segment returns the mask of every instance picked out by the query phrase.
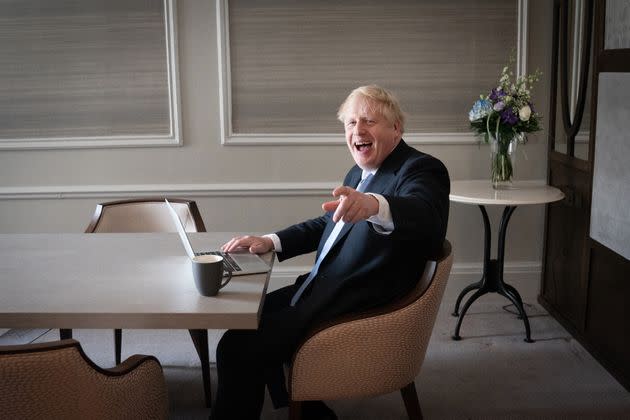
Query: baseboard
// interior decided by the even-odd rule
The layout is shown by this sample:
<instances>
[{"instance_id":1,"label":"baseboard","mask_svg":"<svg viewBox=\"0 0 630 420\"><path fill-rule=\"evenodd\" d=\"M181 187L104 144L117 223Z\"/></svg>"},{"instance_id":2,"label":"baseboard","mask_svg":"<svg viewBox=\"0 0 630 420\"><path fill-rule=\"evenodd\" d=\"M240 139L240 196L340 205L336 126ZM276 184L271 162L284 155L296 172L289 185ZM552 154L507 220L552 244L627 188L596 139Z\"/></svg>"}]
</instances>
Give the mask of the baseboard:
<instances>
[{"instance_id":1,"label":"baseboard","mask_svg":"<svg viewBox=\"0 0 630 420\"><path fill-rule=\"evenodd\" d=\"M48 332L51 329L0 329L0 345L16 345L29 344Z\"/></svg>"},{"instance_id":2,"label":"baseboard","mask_svg":"<svg viewBox=\"0 0 630 420\"><path fill-rule=\"evenodd\" d=\"M519 292L524 300L528 300L535 301L539 293L539 289L541 272L541 263L537 261L520 261L518 262L506 262L504 268L504 277L505 281L515 287ZM453 296L457 296L460 291L469 284L477 281L480 279L483 266L481 263L455 263L452 268L447 288L445 294L445 299L449 299ZM310 271L311 266L286 266L280 267L276 266L273 271L268 291L272 291L293 283L297 276Z\"/></svg>"}]
</instances>

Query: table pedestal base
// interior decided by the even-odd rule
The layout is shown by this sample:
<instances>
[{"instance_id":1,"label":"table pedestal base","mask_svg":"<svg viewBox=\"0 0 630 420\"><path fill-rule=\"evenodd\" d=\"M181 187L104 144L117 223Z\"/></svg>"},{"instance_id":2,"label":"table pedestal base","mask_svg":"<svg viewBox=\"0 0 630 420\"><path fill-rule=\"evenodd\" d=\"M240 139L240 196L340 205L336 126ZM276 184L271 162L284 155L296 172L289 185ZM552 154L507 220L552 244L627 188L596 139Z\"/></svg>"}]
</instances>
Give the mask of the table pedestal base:
<instances>
[{"instance_id":1,"label":"table pedestal base","mask_svg":"<svg viewBox=\"0 0 630 420\"><path fill-rule=\"evenodd\" d=\"M506 206L504 210L499 231L497 254L497 259L490 259L490 251L491 231L487 213L483 205L479 205L482 215L484 223L484 261L483 274L480 281L469 285L463 289L457 298L453 316L459 317L456 326L454 334L452 337L455 340L460 340L459 330L464 317L471 304L481 296L488 293L498 293L511 301L517 309L520 315L519 318L523 320L525 326L526 334L525 342L532 343L529 321L520 295L515 287L503 282L505 237L508 223L510 218L517 206ZM458 311L462 300L466 294L474 290L476 290L468 299L464 305L461 313Z\"/></svg>"}]
</instances>

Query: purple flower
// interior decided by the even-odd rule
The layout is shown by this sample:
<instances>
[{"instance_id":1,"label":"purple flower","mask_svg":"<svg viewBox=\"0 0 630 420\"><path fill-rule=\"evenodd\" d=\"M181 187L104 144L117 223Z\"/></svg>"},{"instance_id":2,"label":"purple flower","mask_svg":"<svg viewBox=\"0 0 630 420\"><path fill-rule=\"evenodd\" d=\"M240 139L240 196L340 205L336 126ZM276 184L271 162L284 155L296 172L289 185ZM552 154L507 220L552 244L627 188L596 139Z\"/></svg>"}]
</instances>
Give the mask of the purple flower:
<instances>
[{"instance_id":1,"label":"purple flower","mask_svg":"<svg viewBox=\"0 0 630 420\"><path fill-rule=\"evenodd\" d=\"M498 112L503 110L505 107L505 103L502 101L498 101L500 102L495 103L493 107L494 110Z\"/></svg>"},{"instance_id":2,"label":"purple flower","mask_svg":"<svg viewBox=\"0 0 630 420\"><path fill-rule=\"evenodd\" d=\"M501 111L500 116L502 122L508 125L513 126L519 121L519 116L515 113L514 112L511 107L509 107L504 109Z\"/></svg>"},{"instance_id":3,"label":"purple flower","mask_svg":"<svg viewBox=\"0 0 630 420\"><path fill-rule=\"evenodd\" d=\"M493 88L489 96L489 98L492 102L496 102L505 96L507 95L505 94L507 93L503 92L501 88Z\"/></svg>"}]
</instances>

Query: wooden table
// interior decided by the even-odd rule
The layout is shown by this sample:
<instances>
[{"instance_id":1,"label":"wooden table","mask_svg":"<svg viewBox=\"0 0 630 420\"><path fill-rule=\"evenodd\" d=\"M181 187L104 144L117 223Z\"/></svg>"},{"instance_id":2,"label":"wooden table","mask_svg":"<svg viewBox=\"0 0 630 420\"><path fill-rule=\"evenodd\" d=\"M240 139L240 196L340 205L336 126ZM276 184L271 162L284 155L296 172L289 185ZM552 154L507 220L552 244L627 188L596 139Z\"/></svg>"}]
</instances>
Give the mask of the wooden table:
<instances>
[{"instance_id":1,"label":"wooden table","mask_svg":"<svg viewBox=\"0 0 630 420\"><path fill-rule=\"evenodd\" d=\"M453 339L460 340L459 330L464 317L471 304L482 295L493 292L498 293L511 301L515 306L524 322L526 333L525 342L532 342L530 327L527 315L524 309L521 297L516 288L504 282L503 276L504 270L505 237L508 223L512 214L519 205L544 204L564 199L564 195L559 189L537 182L521 182L508 189L494 189L488 180L473 180L469 181L452 181L451 186L450 200L454 202L478 205L481 212L484 225L484 258L483 271L481 280L464 288L457 298L453 315L458 317ZM490 256L491 242L491 229L485 205L504 205L504 209L499 229L497 252L497 258L492 260ZM464 295L476 289L465 303L460 314L459 308Z\"/></svg>"},{"instance_id":2,"label":"wooden table","mask_svg":"<svg viewBox=\"0 0 630 420\"><path fill-rule=\"evenodd\" d=\"M270 273L234 277L215 297L200 296L195 287L189 260L176 233L108 234L0 234L0 328L49 328L72 329L76 328L189 329L201 361L207 406L210 402L209 360L207 337L207 329L257 329ZM237 233L189 233L195 251L216 249ZM274 254L269 253L263 257L273 266Z\"/></svg>"}]
</instances>

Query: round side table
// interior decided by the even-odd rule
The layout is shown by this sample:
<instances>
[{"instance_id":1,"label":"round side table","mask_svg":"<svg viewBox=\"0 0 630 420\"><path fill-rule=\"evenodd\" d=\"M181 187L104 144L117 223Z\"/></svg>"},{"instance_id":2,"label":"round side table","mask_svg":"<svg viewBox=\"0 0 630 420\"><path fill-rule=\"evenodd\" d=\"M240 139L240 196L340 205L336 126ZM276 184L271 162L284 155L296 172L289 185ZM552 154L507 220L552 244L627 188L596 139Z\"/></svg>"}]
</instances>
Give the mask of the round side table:
<instances>
[{"instance_id":1,"label":"round side table","mask_svg":"<svg viewBox=\"0 0 630 420\"><path fill-rule=\"evenodd\" d=\"M532 342L529 321L520 295L514 287L504 282L504 263L505 239L508 223L512 214L519 205L544 204L564 199L564 195L559 189L534 181L519 182L509 189L493 189L489 180L469 180L465 181L451 181L450 201L467 204L476 204L480 208L484 225L484 254L483 271L481 280L464 288L457 298L453 315L458 317L453 339L460 340L459 330L464 317L471 304L481 296L488 293L498 293L511 301L517 309L524 323L526 332L525 342ZM497 259L491 259L490 253L491 245L491 229L486 209L486 205L503 205L504 209L499 227L497 254ZM472 290L476 290L465 303L460 314L459 309L462 299Z\"/></svg>"}]
</instances>

